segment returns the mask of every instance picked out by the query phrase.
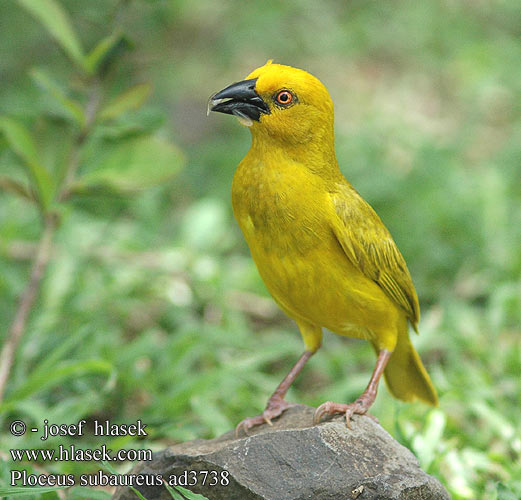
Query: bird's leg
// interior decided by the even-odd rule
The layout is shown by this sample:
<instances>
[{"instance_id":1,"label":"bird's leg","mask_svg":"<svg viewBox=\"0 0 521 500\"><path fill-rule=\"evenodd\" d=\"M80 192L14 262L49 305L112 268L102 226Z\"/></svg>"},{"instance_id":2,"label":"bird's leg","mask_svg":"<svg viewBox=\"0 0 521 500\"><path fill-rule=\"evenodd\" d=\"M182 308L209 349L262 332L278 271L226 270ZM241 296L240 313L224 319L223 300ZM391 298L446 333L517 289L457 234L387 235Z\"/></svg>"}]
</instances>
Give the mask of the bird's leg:
<instances>
[{"instance_id":1,"label":"bird's leg","mask_svg":"<svg viewBox=\"0 0 521 500\"><path fill-rule=\"evenodd\" d=\"M336 413L345 413L346 423L349 428L351 428L350 421L352 415L355 414L365 415L374 402L376 397L379 381L389 360L392 353L384 349L379 352L376 365L367 388L355 402L348 404L342 404L329 401L324 403L317 408L314 414L314 423L318 424L324 415L332 415Z\"/></svg>"},{"instance_id":2,"label":"bird's leg","mask_svg":"<svg viewBox=\"0 0 521 500\"><path fill-rule=\"evenodd\" d=\"M246 418L237 425L235 432L237 437L242 429L245 433L252 427L265 423L272 425L271 420L281 415L291 404L284 400L284 397L297 376L313 353L309 351L305 351L276 389L268 401L266 408L262 414L255 417Z\"/></svg>"}]
</instances>

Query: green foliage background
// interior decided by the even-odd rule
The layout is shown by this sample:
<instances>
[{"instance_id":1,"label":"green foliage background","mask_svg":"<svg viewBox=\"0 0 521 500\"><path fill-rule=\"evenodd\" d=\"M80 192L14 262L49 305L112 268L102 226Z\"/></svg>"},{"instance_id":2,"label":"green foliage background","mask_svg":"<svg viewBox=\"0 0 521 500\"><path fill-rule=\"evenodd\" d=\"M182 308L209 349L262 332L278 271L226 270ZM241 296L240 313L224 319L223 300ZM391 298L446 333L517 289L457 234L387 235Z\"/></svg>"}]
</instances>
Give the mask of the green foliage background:
<instances>
[{"instance_id":1,"label":"green foliage background","mask_svg":"<svg viewBox=\"0 0 521 500\"><path fill-rule=\"evenodd\" d=\"M74 423L83 418L129 423L141 417L149 433L146 441L123 437L105 440L108 448L161 448L181 440L216 436L263 409L266 399L303 349L295 326L280 313L267 294L232 216L229 192L234 169L249 147L249 132L227 116L205 116L207 97L270 59L309 70L327 84L336 106L337 151L343 172L383 218L407 260L423 306L420 336L413 338L441 395L439 409L394 401L383 387L373 410L385 428L418 456L423 469L439 478L455 499L521 499L521 43L521 10L516 0L464 1L312 1L106 0L0 0L0 343L15 314L18 299L27 282L46 213L59 220L49 267L16 359L0 414L0 486L9 484L10 448L57 447L59 443L90 447L102 444L91 436L40 441L37 436L11 437L8 423L19 418L33 426L48 422ZM317 406L326 399L351 401L364 389L375 360L368 344L326 334L324 344L288 395L290 400ZM80 474L100 469L99 463L24 463L26 470ZM66 171L77 154L77 177L67 185ZM66 498L94 497L74 487Z\"/></svg>"}]
</instances>

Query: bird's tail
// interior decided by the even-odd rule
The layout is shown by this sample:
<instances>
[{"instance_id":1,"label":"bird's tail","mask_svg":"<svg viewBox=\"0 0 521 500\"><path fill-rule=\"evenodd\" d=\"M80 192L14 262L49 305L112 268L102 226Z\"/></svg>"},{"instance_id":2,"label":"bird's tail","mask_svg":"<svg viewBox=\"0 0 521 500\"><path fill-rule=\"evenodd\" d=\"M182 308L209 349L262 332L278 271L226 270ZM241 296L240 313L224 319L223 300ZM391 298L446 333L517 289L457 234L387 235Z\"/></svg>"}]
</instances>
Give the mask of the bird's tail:
<instances>
[{"instance_id":1,"label":"bird's tail","mask_svg":"<svg viewBox=\"0 0 521 500\"><path fill-rule=\"evenodd\" d=\"M409 338L407 323L404 328L400 328L397 344L393 353L390 358L385 370L384 374L387 385L391 393L397 398L406 401L413 401L417 399L434 406L438 406L438 396L429 376L419 356Z\"/></svg>"}]
</instances>

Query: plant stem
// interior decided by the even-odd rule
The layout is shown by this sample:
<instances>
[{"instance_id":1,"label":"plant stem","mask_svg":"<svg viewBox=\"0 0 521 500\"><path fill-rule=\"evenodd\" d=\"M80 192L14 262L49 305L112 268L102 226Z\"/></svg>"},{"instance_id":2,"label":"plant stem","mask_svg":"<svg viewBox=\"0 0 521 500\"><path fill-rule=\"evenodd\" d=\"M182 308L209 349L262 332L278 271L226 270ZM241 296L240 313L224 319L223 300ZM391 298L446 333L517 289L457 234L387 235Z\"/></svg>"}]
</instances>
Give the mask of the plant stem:
<instances>
[{"instance_id":1,"label":"plant stem","mask_svg":"<svg viewBox=\"0 0 521 500\"><path fill-rule=\"evenodd\" d=\"M39 292L41 281L50 258L53 238L57 225L57 221L55 216L51 214L44 218L44 225L42 235L38 247L29 281L21 297L17 311L13 321L9 329L5 343L0 354L0 403L2 400L13 363L16 350L25 330L28 318Z\"/></svg>"},{"instance_id":2,"label":"plant stem","mask_svg":"<svg viewBox=\"0 0 521 500\"><path fill-rule=\"evenodd\" d=\"M96 119L96 115L101 101L101 94L100 85L97 79L92 83L88 101L85 110L86 118L84 128L79 133L74 141L67 168L65 178L62 184L62 188L57 200L62 201L68 197L69 189L75 180L80 163L80 158L81 150L90 135Z\"/></svg>"},{"instance_id":3,"label":"plant stem","mask_svg":"<svg viewBox=\"0 0 521 500\"><path fill-rule=\"evenodd\" d=\"M5 343L0 354L0 405L3 398L14 360L17 349L26 328L26 325L40 289L42 279L51 257L52 244L54 235L58 226L58 216L51 212L43 215L43 229L34 260L29 281L20 299L16 314L8 331ZM74 142L68 163L64 181L56 199L61 202L65 197L70 186L74 181L79 167L81 150L92 130L101 99L101 95L99 85L97 81L93 84L86 109L86 126L79 134Z\"/></svg>"}]
</instances>

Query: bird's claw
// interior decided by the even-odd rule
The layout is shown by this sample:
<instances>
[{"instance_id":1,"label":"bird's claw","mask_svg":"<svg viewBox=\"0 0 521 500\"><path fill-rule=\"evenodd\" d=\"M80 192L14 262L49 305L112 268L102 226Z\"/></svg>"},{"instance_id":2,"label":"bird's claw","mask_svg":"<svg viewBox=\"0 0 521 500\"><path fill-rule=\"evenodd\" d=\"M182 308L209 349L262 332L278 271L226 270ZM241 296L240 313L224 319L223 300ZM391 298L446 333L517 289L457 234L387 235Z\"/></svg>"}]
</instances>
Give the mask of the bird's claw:
<instances>
[{"instance_id":1,"label":"bird's claw","mask_svg":"<svg viewBox=\"0 0 521 500\"><path fill-rule=\"evenodd\" d=\"M314 424L318 424L324 415L333 415L339 413L344 413L347 427L351 430L351 417L355 414L366 415L377 423L378 423L378 419L372 415L368 413L368 410L374 401L372 398L362 396L352 403L348 404L335 403L330 401L328 401L320 405L316 410L314 414L313 421Z\"/></svg>"},{"instance_id":2,"label":"bird's claw","mask_svg":"<svg viewBox=\"0 0 521 500\"><path fill-rule=\"evenodd\" d=\"M243 420L235 427L235 437L238 438L242 429L246 435L249 429L258 425L266 424L272 426L273 426L272 419L278 417L288 408L294 404L290 403L281 398L275 398L269 400L266 408L262 414L254 417L250 417Z\"/></svg>"},{"instance_id":3,"label":"bird's claw","mask_svg":"<svg viewBox=\"0 0 521 500\"><path fill-rule=\"evenodd\" d=\"M314 425L318 424L324 415L333 415L337 413L343 413L348 411L349 405L347 404L335 403L331 401L328 401L318 406L314 413L313 420Z\"/></svg>"},{"instance_id":4,"label":"bird's claw","mask_svg":"<svg viewBox=\"0 0 521 500\"><path fill-rule=\"evenodd\" d=\"M250 429L255 426L263 424L267 422L263 416L264 415L260 415L255 417L250 417L243 420L236 426L235 431L235 438L239 438L241 430L247 435L249 430Z\"/></svg>"}]
</instances>

